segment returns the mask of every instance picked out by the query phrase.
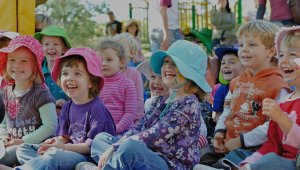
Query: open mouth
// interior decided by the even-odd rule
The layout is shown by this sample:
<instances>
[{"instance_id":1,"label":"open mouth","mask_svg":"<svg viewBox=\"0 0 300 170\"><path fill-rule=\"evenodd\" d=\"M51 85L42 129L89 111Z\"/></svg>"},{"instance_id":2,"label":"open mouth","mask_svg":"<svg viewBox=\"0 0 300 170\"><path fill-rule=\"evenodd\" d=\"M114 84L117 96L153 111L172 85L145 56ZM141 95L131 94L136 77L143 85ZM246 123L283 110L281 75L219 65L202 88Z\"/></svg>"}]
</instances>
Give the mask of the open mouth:
<instances>
[{"instance_id":1,"label":"open mouth","mask_svg":"<svg viewBox=\"0 0 300 170\"><path fill-rule=\"evenodd\" d=\"M294 72L294 69L286 68L284 68L282 69L285 74L290 74Z\"/></svg>"},{"instance_id":2,"label":"open mouth","mask_svg":"<svg viewBox=\"0 0 300 170\"><path fill-rule=\"evenodd\" d=\"M177 75L169 71L166 71L164 75L164 76L168 78L172 78L176 76Z\"/></svg>"},{"instance_id":3,"label":"open mouth","mask_svg":"<svg viewBox=\"0 0 300 170\"><path fill-rule=\"evenodd\" d=\"M229 71L227 70L222 72L224 73L222 74L227 75L231 75L232 73L232 71Z\"/></svg>"}]
</instances>

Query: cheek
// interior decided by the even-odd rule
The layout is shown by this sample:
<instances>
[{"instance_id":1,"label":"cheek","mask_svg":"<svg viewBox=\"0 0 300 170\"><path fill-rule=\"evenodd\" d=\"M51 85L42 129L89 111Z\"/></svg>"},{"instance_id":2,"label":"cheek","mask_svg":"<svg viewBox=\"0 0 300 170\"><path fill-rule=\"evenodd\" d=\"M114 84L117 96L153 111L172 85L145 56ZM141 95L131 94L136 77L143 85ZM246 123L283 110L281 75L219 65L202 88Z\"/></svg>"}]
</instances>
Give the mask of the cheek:
<instances>
[{"instance_id":1,"label":"cheek","mask_svg":"<svg viewBox=\"0 0 300 170\"><path fill-rule=\"evenodd\" d=\"M154 88L154 83L155 82L151 81L149 83L150 90L153 90Z\"/></svg>"}]
</instances>

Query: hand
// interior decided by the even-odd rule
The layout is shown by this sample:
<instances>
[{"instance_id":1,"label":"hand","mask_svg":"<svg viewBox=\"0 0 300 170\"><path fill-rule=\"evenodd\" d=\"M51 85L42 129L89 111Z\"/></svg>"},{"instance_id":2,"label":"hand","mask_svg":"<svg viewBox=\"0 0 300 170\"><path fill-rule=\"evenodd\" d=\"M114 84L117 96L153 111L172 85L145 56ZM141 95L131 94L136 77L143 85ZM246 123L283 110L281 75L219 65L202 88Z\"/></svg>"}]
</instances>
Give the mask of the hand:
<instances>
[{"instance_id":1,"label":"hand","mask_svg":"<svg viewBox=\"0 0 300 170\"><path fill-rule=\"evenodd\" d=\"M284 116L284 114L279 106L276 102L276 101L272 99L267 98L263 100L262 114L268 117L272 120L276 122L278 122L282 116L283 114Z\"/></svg>"},{"instance_id":2,"label":"hand","mask_svg":"<svg viewBox=\"0 0 300 170\"><path fill-rule=\"evenodd\" d=\"M40 146L37 152L39 153L37 154L43 155L49 148L50 147L42 146L40 144ZM51 138L46 140L41 144L53 144L55 142L55 138Z\"/></svg>"},{"instance_id":3,"label":"hand","mask_svg":"<svg viewBox=\"0 0 300 170\"><path fill-rule=\"evenodd\" d=\"M65 143L63 143L58 137L54 137L56 138L52 138L55 140L50 143L42 143L41 142L40 147L42 147L46 148L46 150L52 147L54 147L60 149L64 149L65 147Z\"/></svg>"},{"instance_id":4,"label":"hand","mask_svg":"<svg viewBox=\"0 0 300 170\"><path fill-rule=\"evenodd\" d=\"M12 140L8 140L8 141L5 145L5 147L13 146L14 145L19 145L25 142L21 139L10 139Z\"/></svg>"},{"instance_id":5,"label":"hand","mask_svg":"<svg viewBox=\"0 0 300 170\"><path fill-rule=\"evenodd\" d=\"M112 155L114 151L114 149L112 146L108 149L100 156L98 164L98 168L102 169L102 168L106 163L108 160Z\"/></svg>"},{"instance_id":6,"label":"hand","mask_svg":"<svg viewBox=\"0 0 300 170\"><path fill-rule=\"evenodd\" d=\"M229 141L225 142L225 146L226 152L228 152L236 149L241 148L241 142L240 137L236 137L238 138L230 139Z\"/></svg>"},{"instance_id":7,"label":"hand","mask_svg":"<svg viewBox=\"0 0 300 170\"><path fill-rule=\"evenodd\" d=\"M213 145L214 148L216 153L222 154L220 153L225 153L225 149L224 144L225 134L221 132L217 132L214 136Z\"/></svg>"}]
</instances>

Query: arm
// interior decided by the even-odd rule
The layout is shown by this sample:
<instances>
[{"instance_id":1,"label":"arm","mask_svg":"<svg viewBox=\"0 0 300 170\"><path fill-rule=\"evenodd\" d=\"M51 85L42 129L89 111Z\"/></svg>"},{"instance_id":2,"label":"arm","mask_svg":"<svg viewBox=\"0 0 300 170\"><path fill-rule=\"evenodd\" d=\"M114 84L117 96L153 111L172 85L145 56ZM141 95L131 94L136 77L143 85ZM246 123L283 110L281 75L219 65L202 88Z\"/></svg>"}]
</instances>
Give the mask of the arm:
<instances>
[{"instance_id":1,"label":"arm","mask_svg":"<svg viewBox=\"0 0 300 170\"><path fill-rule=\"evenodd\" d=\"M261 145L267 141L268 139L267 133L269 125L269 121L268 121L261 125L250 131L246 133L241 134L240 136L241 144L242 148L246 148L253 147Z\"/></svg>"},{"instance_id":2,"label":"arm","mask_svg":"<svg viewBox=\"0 0 300 170\"><path fill-rule=\"evenodd\" d=\"M300 149L300 132L299 134L300 130L300 126L298 124L294 123L293 123L291 128L287 135L285 136L284 134L283 142L282 140L283 144L289 145L298 149Z\"/></svg>"},{"instance_id":3,"label":"arm","mask_svg":"<svg viewBox=\"0 0 300 170\"><path fill-rule=\"evenodd\" d=\"M230 115L231 111L230 110L230 101L232 97L232 95L231 91L229 91L226 96L225 99L224 104L224 108L222 113L219 117L218 121L215 128L216 129L215 132L225 132L226 130L225 122L226 118Z\"/></svg>"},{"instance_id":4,"label":"arm","mask_svg":"<svg viewBox=\"0 0 300 170\"><path fill-rule=\"evenodd\" d=\"M3 120L0 125L0 139L3 139L8 137L9 135L8 130L7 132L6 118L6 114Z\"/></svg>"},{"instance_id":5,"label":"arm","mask_svg":"<svg viewBox=\"0 0 300 170\"><path fill-rule=\"evenodd\" d=\"M160 11L163 23L163 41L161 45L161 49L163 50L167 50L170 45L169 43L170 39L170 37L168 29L168 22L167 9L168 7L164 5L160 6Z\"/></svg>"},{"instance_id":6,"label":"arm","mask_svg":"<svg viewBox=\"0 0 300 170\"><path fill-rule=\"evenodd\" d=\"M124 132L124 131L129 129L132 124L133 126L134 121L136 117L137 109L137 99L135 87L133 81L128 81L125 85L125 109L124 114L119 123L116 125L117 129L117 133L119 133Z\"/></svg>"},{"instance_id":7,"label":"arm","mask_svg":"<svg viewBox=\"0 0 300 170\"><path fill-rule=\"evenodd\" d=\"M263 19L264 17L264 16L266 9L266 0L259 0L259 4L256 15L256 19Z\"/></svg>"},{"instance_id":8,"label":"arm","mask_svg":"<svg viewBox=\"0 0 300 170\"><path fill-rule=\"evenodd\" d=\"M141 74L141 73L136 70L134 71L136 71L136 75L135 86L137 98L137 114L135 118L135 119L139 119L138 120L142 118L143 117L145 113L144 112L144 88L142 79Z\"/></svg>"},{"instance_id":9,"label":"arm","mask_svg":"<svg viewBox=\"0 0 300 170\"><path fill-rule=\"evenodd\" d=\"M39 143L41 142L50 136L53 135L55 130L57 126L57 119L55 107L54 103L49 103L42 106L38 109L39 111L42 122L42 124L38 129L33 132L26 135L22 137L22 140L26 143Z\"/></svg>"}]
</instances>

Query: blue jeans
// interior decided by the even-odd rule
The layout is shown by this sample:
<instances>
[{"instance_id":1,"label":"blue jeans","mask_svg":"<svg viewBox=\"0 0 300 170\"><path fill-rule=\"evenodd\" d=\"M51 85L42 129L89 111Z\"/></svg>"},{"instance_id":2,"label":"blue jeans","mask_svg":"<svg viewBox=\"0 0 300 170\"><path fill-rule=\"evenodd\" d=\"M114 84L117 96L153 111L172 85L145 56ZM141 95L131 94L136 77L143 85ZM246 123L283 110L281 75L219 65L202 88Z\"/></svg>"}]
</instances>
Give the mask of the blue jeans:
<instances>
[{"instance_id":1,"label":"blue jeans","mask_svg":"<svg viewBox=\"0 0 300 170\"><path fill-rule=\"evenodd\" d=\"M122 170L122 169L126 170L130 169L141 170L165 170L169 169L167 162L155 152L151 150L143 143L139 141L129 139L125 142L119 146L119 147L109 159L105 165L101 170L116 170L114 169ZM94 160L98 162L99 158L103 152L105 152L112 144L116 142L116 138L112 136L107 133L100 133L95 137L93 141L91 150L91 154Z\"/></svg>"},{"instance_id":2,"label":"blue jeans","mask_svg":"<svg viewBox=\"0 0 300 170\"><path fill-rule=\"evenodd\" d=\"M296 170L296 167L295 160L293 160L287 159L277 155L276 153L268 153L262 157L257 161L254 163L250 164L251 169L256 170L264 170L268 169L277 170L285 170L283 169L290 170Z\"/></svg>"},{"instance_id":3,"label":"blue jeans","mask_svg":"<svg viewBox=\"0 0 300 170\"><path fill-rule=\"evenodd\" d=\"M91 161L90 157L87 155L83 155L75 152L54 148L49 148L43 155L39 155L37 152L39 148L39 145L33 144L23 144L18 147L17 152L17 157L21 164L24 164L21 166L19 166L14 169L19 170L25 170L29 169L42 170L65 169L74 169L77 163L81 162L90 161Z\"/></svg>"},{"instance_id":4,"label":"blue jeans","mask_svg":"<svg viewBox=\"0 0 300 170\"><path fill-rule=\"evenodd\" d=\"M5 149L5 153L3 157L0 160L0 164L3 164L7 166L14 166L14 165L19 163L17 159L16 153L17 145L13 145L13 146L8 147Z\"/></svg>"}]
</instances>

